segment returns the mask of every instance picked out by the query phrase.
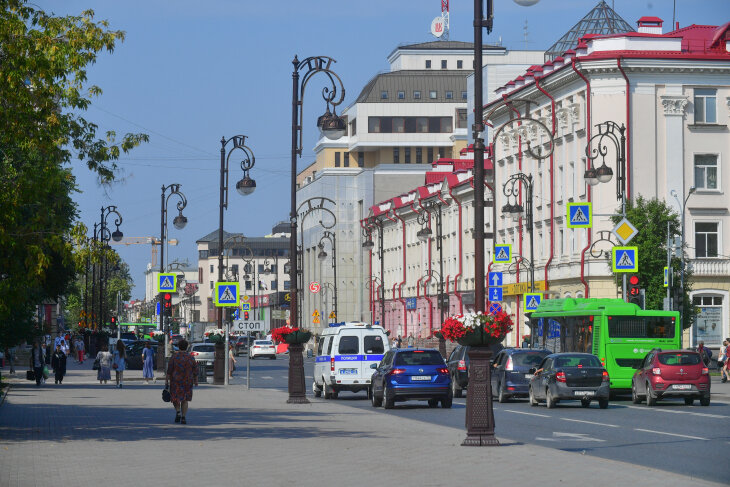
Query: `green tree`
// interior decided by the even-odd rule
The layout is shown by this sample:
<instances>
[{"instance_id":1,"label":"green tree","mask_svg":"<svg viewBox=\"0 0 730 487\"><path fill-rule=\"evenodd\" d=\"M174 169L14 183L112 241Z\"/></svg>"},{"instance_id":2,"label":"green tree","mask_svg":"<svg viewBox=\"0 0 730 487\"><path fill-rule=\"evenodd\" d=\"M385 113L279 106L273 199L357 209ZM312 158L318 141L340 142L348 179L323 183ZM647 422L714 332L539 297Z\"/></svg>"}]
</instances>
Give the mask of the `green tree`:
<instances>
[{"instance_id":1,"label":"green tree","mask_svg":"<svg viewBox=\"0 0 730 487\"><path fill-rule=\"evenodd\" d=\"M3 250L0 254L0 344L10 344L30 337L34 332L36 304L56 300L71 289L78 268L74 254L78 228L73 225L78 213L71 195L78 190L70 167L76 159L96 173L101 184L110 184L114 179L119 155L148 140L145 134L126 134L118 142L113 131L97 134L98 126L81 116L91 102L91 97L102 93L97 86L86 87L87 67L95 62L100 51L112 52L116 43L124 39L124 32L109 30L107 21L96 22L91 9L78 16L61 17L46 13L23 0L0 0L0 246Z\"/></svg>"},{"instance_id":2,"label":"green tree","mask_svg":"<svg viewBox=\"0 0 730 487\"><path fill-rule=\"evenodd\" d=\"M667 265L667 225L668 223L670 236L679 235L681 231L681 223L679 215L663 201L655 199L648 200L641 196L633 200L628 200L626 207L626 217L638 230L637 234L628 245L638 247L639 271L640 286L646 290L646 309L663 309L663 301L666 297L667 289L663 286L664 278L664 269ZM689 299L691 270L687 267L685 258L685 286L682 307L682 318L683 328L688 328L692 324L694 317ZM675 285L679 287L681 267L681 262L679 258L672 258L671 263L671 272ZM616 273L617 284L620 288L623 273ZM613 217L614 223L618 223L621 217Z\"/></svg>"}]
</instances>

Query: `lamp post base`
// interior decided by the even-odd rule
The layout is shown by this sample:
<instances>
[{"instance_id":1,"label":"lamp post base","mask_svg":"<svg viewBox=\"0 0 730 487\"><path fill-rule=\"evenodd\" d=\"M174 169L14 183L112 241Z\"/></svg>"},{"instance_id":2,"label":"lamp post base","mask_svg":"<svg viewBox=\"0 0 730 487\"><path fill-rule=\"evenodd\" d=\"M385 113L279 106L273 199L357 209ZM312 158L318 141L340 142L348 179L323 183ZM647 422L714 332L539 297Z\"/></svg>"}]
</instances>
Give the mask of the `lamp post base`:
<instances>
[{"instance_id":1,"label":"lamp post base","mask_svg":"<svg viewBox=\"0 0 730 487\"><path fill-rule=\"evenodd\" d=\"M499 442L494 435L494 420L491 390L491 360L493 353L488 347L481 347L471 346L468 352L469 361L469 386L467 390L466 419L467 436L462 443L462 446L499 446Z\"/></svg>"},{"instance_id":2,"label":"lamp post base","mask_svg":"<svg viewBox=\"0 0 730 487\"><path fill-rule=\"evenodd\" d=\"M303 344L289 344L289 370L288 385L289 397L286 403L293 404L307 404L311 402L306 397L305 378L303 362Z\"/></svg>"}]
</instances>

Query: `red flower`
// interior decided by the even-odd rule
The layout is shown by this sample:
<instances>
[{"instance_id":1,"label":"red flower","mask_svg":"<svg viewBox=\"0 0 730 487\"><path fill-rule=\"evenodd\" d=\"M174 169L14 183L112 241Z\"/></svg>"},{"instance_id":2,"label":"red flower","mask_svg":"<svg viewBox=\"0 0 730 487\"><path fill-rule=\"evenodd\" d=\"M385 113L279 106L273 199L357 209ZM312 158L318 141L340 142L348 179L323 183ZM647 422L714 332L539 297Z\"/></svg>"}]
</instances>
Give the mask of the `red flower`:
<instances>
[{"instance_id":1,"label":"red flower","mask_svg":"<svg viewBox=\"0 0 730 487\"><path fill-rule=\"evenodd\" d=\"M284 336L290 334L299 330L298 328L294 328L287 326L276 328L271 332L272 340L278 343L283 343L285 340Z\"/></svg>"}]
</instances>

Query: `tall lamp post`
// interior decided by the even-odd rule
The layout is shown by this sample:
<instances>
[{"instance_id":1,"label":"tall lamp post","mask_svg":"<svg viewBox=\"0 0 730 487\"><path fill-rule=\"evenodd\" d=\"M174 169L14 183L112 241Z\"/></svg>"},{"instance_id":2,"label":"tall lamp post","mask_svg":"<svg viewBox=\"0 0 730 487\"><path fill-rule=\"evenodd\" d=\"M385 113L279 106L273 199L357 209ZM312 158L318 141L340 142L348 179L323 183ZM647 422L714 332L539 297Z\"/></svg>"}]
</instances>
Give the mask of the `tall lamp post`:
<instances>
[{"instance_id":1,"label":"tall lamp post","mask_svg":"<svg viewBox=\"0 0 730 487\"><path fill-rule=\"evenodd\" d=\"M187 204L187 200L184 194L180 190L181 184L174 183L169 185L161 187L161 226L160 249L160 264L159 273L165 273L165 244L167 241L167 220L168 204L170 199L174 194L178 199L177 204L178 214L173 220L173 224L176 229L181 230L187 225L187 219L182 213ZM160 329L165 335L165 361L170 356L171 352L170 348L169 329L169 324L165 323L164 313L161 308L160 313Z\"/></svg>"},{"instance_id":2,"label":"tall lamp post","mask_svg":"<svg viewBox=\"0 0 730 487\"><path fill-rule=\"evenodd\" d=\"M526 223L530 238L530 288L531 292L535 292L534 259L534 245L533 196L533 180L532 175L527 175L523 173L516 173L509 177L503 187L503 192L507 199L507 203L502 207L502 211L506 216L511 217L516 221L520 220L525 209L519 202L520 187L524 186L526 193ZM510 202L514 199L514 203Z\"/></svg>"},{"instance_id":3,"label":"tall lamp post","mask_svg":"<svg viewBox=\"0 0 730 487\"><path fill-rule=\"evenodd\" d=\"M123 238L123 234L119 229L122 222L122 217L115 206L101 207L99 234L99 239L102 243L102 247L104 252L109 248L108 243L110 239L119 242ZM105 305L105 297L106 263L105 253L102 253L102 263L100 267L99 304L99 316L101 325L104 326L106 314ZM110 215L114 215L114 223L116 227L114 233L109 230L107 221Z\"/></svg>"},{"instance_id":4,"label":"tall lamp post","mask_svg":"<svg viewBox=\"0 0 730 487\"><path fill-rule=\"evenodd\" d=\"M382 281L379 277L373 275L368 278L365 284L368 289L372 290L372 286L375 285L376 287L377 298L380 306L380 322L384 322L384 289ZM374 316L371 316L371 322L375 322ZM374 306L373 308L370 314L374 314Z\"/></svg>"},{"instance_id":5,"label":"tall lamp post","mask_svg":"<svg viewBox=\"0 0 730 487\"><path fill-rule=\"evenodd\" d=\"M436 237L437 249L439 253L439 269L438 273L439 279L438 302L438 308L440 312L440 323L443 324L445 320L444 297L443 264L443 252L442 213L441 204L436 203L429 201L420 203L424 210L424 212L418 214L417 219L418 223L422 225L422 229L417 232L417 236L420 241L426 243L431 237L433 232L428 224L430 224L430 216L432 211L434 211L436 223ZM446 346L444 337L439 334L439 351L444 358L446 358ZM430 270L430 261L429 263L429 278L431 272L436 272ZM432 210L436 207L437 211Z\"/></svg>"},{"instance_id":6,"label":"tall lamp post","mask_svg":"<svg viewBox=\"0 0 730 487\"><path fill-rule=\"evenodd\" d=\"M324 240L329 240L332 247L332 264L334 281L333 294L333 309L336 317L338 316L337 285L336 242L336 234L327 230L325 230L319 242L318 247L320 250L318 254L318 260L323 261L327 258L327 254L324 249Z\"/></svg>"},{"instance_id":7,"label":"tall lamp post","mask_svg":"<svg viewBox=\"0 0 730 487\"><path fill-rule=\"evenodd\" d=\"M384 257L383 234L383 222L379 219L374 219L370 224L378 229L378 255L380 266L380 294L379 296L381 313L379 325L385 328L384 305ZM372 240L370 231L368 234L368 239L362 243L363 249L370 251L374 248L374 243ZM374 275L370 279L375 279Z\"/></svg>"},{"instance_id":8,"label":"tall lamp post","mask_svg":"<svg viewBox=\"0 0 730 487\"><path fill-rule=\"evenodd\" d=\"M324 136L330 139L337 139L346 134L346 122L336 114L335 108L344 100L345 92L341 79L331 68L335 60L325 56L308 57L300 62L296 55L293 60L292 87L292 117L290 215L291 228L290 255L297 256L297 209L296 200L297 156L302 157L302 131L303 99L307 83L315 74L322 73L330 80L330 86L324 88L322 94L327 106L326 112L318 120L318 124ZM298 344L290 347L289 390L288 403L309 403L305 394L304 373L302 353L303 346ZM290 269L291 305L290 319L292 327L298 327L298 287L297 283L298 271L297 259L292 258ZM333 110L332 114L329 109L331 104Z\"/></svg>"},{"instance_id":9,"label":"tall lamp post","mask_svg":"<svg viewBox=\"0 0 730 487\"><path fill-rule=\"evenodd\" d=\"M680 207L681 215L681 246L680 250L681 254L680 285L680 303L678 303L678 310L680 314L680 322L683 327L684 296L685 298L684 287L685 263L685 256L684 252L685 242L685 213L687 201L696 190L696 186L691 186L687 195L681 203L680 202L678 194L674 189L669 192L675 199Z\"/></svg>"}]
</instances>

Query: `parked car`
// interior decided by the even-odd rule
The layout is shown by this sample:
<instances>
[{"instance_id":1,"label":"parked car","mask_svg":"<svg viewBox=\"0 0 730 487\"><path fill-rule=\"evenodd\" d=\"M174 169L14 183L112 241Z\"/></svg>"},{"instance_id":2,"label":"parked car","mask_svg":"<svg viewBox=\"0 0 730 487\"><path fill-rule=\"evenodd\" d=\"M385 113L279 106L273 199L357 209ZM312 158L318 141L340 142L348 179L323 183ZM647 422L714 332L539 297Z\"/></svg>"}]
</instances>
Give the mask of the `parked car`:
<instances>
[{"instance_id":1,"label":"parked car","mask_svg":"<svg viewBox=\"0 0 730 487\"><path fill-rule=\"evenodd\" d=\"M495 395L500 403L506 402L513 397L528 397L529 382L533 375L529 372L530 368L536 367L551 353L547 350L514 348L502 349L493 360L493 367L491 375L491 390L494 397Z\"/></svg>"},{"instance_id":2,"label":"parked car","mask_svg":"<svg viewBox=\"0 0 730 487\"><path fill-rule=\"evenodd\" d=\"M692 405L695 399L699 399L702 406L710 406L711 384L708 367L703 363L702 358L698 352L685 350L675 350L663 351L658 348L648 353L637 369L632 379L632 400L636 405L646 399L647 406L654 406L657 400L667 397L683 397L686 405Z\"/></svg>"},{"instance_id":3,"label":"parked car","mask_svg":"<svg viewBox=\"0 0 730 487\"><path fill-rule=\"evenodd\" d=\"M235 339L234 343L235 353L237 356L247 351L250 343L254 343L254 338L252 337L240 336Z\"/></svg>"},{"instance_id":4,"label":"parked car","mask_svg":"<svg viewBox=\"0 0 730 487\"><path fill-rule=\"evenodd\" d=\"M255 340L252 345L249 349L249 355L251 359L254 359L261 356L267 356L271 359L276 359L276 349L273 341L269 340Z\"/></svg>"},{"instance_id":5,"label":"parked car","mask_svg":"<svg viewBox=\"0 0 730 487\"><path fill-rule=\"evenodd\" d=\"M190 347L191 355L195 358L196 362L205 363L207 369L211 369L214 367L215 353L215 345L211 343L193 343Z\"/></svg>"},{"instance_id":6,"label":"parked car","mask_svg":"<svg viewBox=\"0 0 730 487\"><path fill-rule=\"evenodd\" d=\"M531 368L528 372L534 375L530 380L528 394L531 406L537 406L539 401L544 400L548 408L554 408L560 400L580 400L582 407L588 407L593 400L597 400L601 409L606 409L609 403L610 385L609 374L595 355L583 353L557 353L546 356L537 369Z\"/></svg>"},{"instance_id":7,"label":"parked car","mask_svg":"<svg viewBox=\"0 0 730 487\"><path fill-rule=\"evenodd\" d=\"M126 365L128 369L137 370L143 370L143 364L142 351L145 347L145 343L150 343L153 354L153 369L157 369L157 353L158 341L138 340L130 343L126 344Z\"/></svg>"},{"instance_id":8,"label":"parked car","mask_svg":"<svg viewBox=\"0 0 730 487\"><path fill-rule=\"evenodd\" d=\"M468 382L468 369L469 363L468 354L469 346L457 345L450 355L447 361L451 383L452 395L457 398L462 397L462 390L467 388ZM495 356L504 348L501 344L496 344L491 346L492 351Z\"/></svg>"},{"instance_id":9,"label":"parked car","mask_svg":"<svg viewBox=\"0 0 730 487\"><path fill-rule=\"evenodd\" d=\"M370 365L374 370L371 379L371 384L368 394L374 408L382 405L387 409L393 409L395 402L414 400L427 400L430 407L437 407L440 401L442 408L450 408L452 404L451 382L448 369L438 350L432 349L393 349L386 352L380 363Z\"/></svg>"}]
</instances>

